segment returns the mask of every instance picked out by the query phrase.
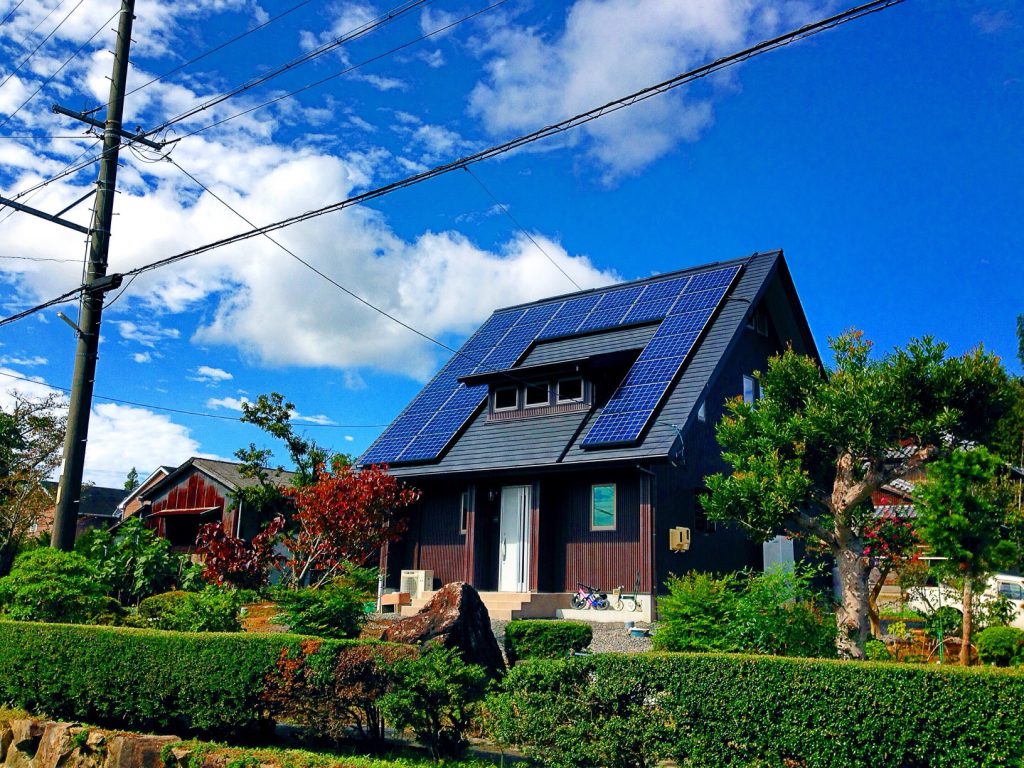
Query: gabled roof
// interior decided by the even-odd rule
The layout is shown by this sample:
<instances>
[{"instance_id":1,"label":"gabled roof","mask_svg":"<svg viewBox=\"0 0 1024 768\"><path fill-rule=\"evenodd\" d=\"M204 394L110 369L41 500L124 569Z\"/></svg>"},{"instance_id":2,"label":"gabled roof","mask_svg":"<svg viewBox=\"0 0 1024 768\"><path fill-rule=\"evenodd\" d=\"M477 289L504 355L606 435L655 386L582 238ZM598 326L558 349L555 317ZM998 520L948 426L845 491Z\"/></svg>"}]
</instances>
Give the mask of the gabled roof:
<instances>
[{"instance_id":1,"label":"gabled roof","mask_svg":"<svg viewBox=\"0 0 1024 768\"><path fill-rule=\"evenodd\" d=\"M818 355L780 250L727 262L715 263L650 278L498 310L365 453L358 463L389 462L395 475L414 475L566 465L668 456L680 434L691 423L705 391L740 338L752 308L763 303L797 350ZM636 360L609 401L599 408L504 421L488 420L485 406L487 384L469 385L507 375L514 381L525 368L586 360L628 351ZM424 407L438 409L455 401L467 414L459 424L450 423L462 414L451 414L447 426L452 432L445 441L432 434L433 421L415 418ZM582 297L591 309L583 322L574 317L558 323ZM537 319L510 348L504 340L532 317ZM435 441L423 452L424 436ZM428 449L443 443L432 457ZM601 313L604 304L619 305Z\"/></svg>"},{"instance_id":2,"label":"gabled roof","mask_svg":"<svg viewBox=\"0 0 1024 768\"><path fill-rule=\"evenodd\" d=\"M241 471L242 463L232 462L196 457L192 457L143 492L140 496L147 498L158 496L167 488L174 485L183 475L194 469L203 473L224 486L230 491L258 485L258 479L242 475ZM268 475L275 484L281 486L289 484L296 473L282 470L269 470Z\"/></svg>"},{"instance_id":3,"label":"gabled roof","mask_svg":"<svg viewBox=\"0 0 1024 768\"><path fill-rule=\"evenodd\" d=\"M125 496L117 506L118 510L123 512L131 502L135 498L140 495L161 479L171 473L176 467L169 465L161 465L148 476L134 489Z\"/></svg>"},{"instance_id":4,"label":"gabled roof","mask_svg":"<svg viewBox=\"0 0 1024 768\"><path fill-rule=\"evenodd\" d=\"M79 505L78 517L114 517L119 503L127 493L123 488L113 488L83 484ZM53 481L43 481L42 486L52 498L56 498L58 483Z\"/></svg>"}]
</instances>

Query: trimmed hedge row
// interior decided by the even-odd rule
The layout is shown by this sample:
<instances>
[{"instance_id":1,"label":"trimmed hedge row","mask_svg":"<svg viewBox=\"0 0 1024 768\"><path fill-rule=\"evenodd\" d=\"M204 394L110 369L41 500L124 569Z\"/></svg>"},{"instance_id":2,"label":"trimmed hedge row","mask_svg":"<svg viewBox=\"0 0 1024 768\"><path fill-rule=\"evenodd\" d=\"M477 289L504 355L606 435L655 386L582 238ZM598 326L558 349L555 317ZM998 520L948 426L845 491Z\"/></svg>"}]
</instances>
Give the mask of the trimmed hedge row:
<instances>
[{"instance_id":1,"label":"trimmed hedge row","mask_svg":"<svg viewBox=\"0 0 1024 768\"><path fill-rule=\"evenodd\" d=\"M514 665L518 661L537 658L550 659L565 658L588 647L592 641L593 633L591 625L581 622L545 620L515 620L508 623L505 628L505 648L509 666Z\"/></svg>"},{"instance_id":2,"label":"trimmed hedge row","mask_svg":"<svg viewBox=\"0 0 1024 768\"><path fill-rule=\"evenodd\" d=\"M0 702L56 717L122 728L223 737L248 733L269 725L265 692L269 673L274 672L283 649L299 654L304 637L280 634L257 635L208 633L194 634L138 629L0 621ZM353 641L323 641L317 644L316 655L328 665L342 648L357 644Z\"/></svg>"},{"instance_id":3,"label":"trimmed hedge row","mask_svg":"<svg viewBox=\"0 0 1024 768\"><path fill-rule=\"evenodd\" d=\"M599 765L608 768L646 768L668 758L695 768L737 765L798 766L809 768L906 768L1020 765L1024 759L1024 742L1019 735L1024 716L1024 675L1011 670L938 668L911 665L708 654L603 655L559 661L535 661L515 666L487 703L491 731L499 741L518 746L550 768Z\"/></svg>"}]
</instances>

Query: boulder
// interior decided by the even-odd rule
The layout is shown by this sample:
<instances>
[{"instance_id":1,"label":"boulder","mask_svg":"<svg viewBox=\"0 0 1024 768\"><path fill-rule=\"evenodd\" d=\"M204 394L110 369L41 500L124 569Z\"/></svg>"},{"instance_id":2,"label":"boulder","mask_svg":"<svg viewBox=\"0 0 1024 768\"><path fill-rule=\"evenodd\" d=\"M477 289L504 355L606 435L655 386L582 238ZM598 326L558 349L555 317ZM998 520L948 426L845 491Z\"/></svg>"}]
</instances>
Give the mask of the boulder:
<instances>
[{"instance_id":1,"label":"boulder","mask_svg":"<svg viewBox=\"0 0 1024 768\"><path fill-rule=\"evenodd\" d=\"M10 744L6 752L5 760L3 764L4 768L34 768L33 760L38 750L45 728L44 724L34 720L25 719L10 720Z\"/></svg>"},{"instance_id":2,"label":"boulder","mask_svg":"<svg viewBox=\"0 0 1024 768\"><path fill-rule=\"evenodd\" d=\"M74 738L75 734L84 730L79 726L69 723L49 722L45 725L34 760L35 768L55 768L68 762L69 758L77 748Z\"/></svg>"},{"instance_id":3,"label":"boulder","mask_svg":"<svg viewBox=\"0 0 1024 768\"><path fill-rule=\"evenodd\" d=\"M178 743L182 740L175 736L163 736L120 734L110 738L107 745L107 760L104 768L164 768L162 751L166 745Z\"/></svg>"},{"instance_id":4,"label":"boulder","mask_svg":"<svg viewBox=\"0 0 1024 768\"><path fill-rule=\"evenodd\" d=\"M433 644L460 651L465 662L483 666L493 678L504 673L505 667L502 655L492 629L488 611L474 588L463 582L454 582L443 586L417 615L394 622L381 636L383 641L419 645L421 649Z\"/></svg>"}]
</instances>

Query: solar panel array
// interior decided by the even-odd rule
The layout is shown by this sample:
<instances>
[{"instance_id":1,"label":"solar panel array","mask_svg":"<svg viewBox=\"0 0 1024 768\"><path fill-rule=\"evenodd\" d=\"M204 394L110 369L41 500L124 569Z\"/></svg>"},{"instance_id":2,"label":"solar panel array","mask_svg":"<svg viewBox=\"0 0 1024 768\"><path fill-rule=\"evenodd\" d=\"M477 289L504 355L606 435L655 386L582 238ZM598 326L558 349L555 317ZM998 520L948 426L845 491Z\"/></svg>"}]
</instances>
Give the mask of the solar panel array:
<instances>
[{"instance_id":1,"label":"solar panel array","mask_svg":"<svg viewBox=\"0 0 1024 768\"><path fill-rule=\"evenodd\" d=\"M427 461L438 457L487 396L487 384L468 386L457 379L475 373L506 370L518 362L534 341L662 320L659 328L585 437L582 445L591 447L636 441L741 267L735 266L636 285L629 285L535 305L498 311L486 321L361 457L361 464Z\"/></svg>"}]
</instances>

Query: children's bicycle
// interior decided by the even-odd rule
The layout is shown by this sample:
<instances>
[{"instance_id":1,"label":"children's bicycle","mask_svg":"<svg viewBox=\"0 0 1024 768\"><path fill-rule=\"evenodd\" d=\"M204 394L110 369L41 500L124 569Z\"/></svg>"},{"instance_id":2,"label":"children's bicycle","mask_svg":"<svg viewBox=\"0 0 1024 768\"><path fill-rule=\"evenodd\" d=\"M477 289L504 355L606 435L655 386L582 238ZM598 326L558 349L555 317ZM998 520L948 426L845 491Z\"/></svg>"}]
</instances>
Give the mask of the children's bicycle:
<instances>
[{"instance_id":1,"label":"children's bicycle","mask_svg":"<svg viewBox=\"0 0 1024 768\"><path fill-rule=\"evenodd\" d=\"M627 610L630 612L640 611L643 607L638 595L640 586L640 573L637 572L631 594L622 594L623 586L620 586L613 590L610 600L611 607L615 610L620 611Z\"/></svg>"},{"instance_id":2,"label":"children's bicycle","mask_svg":"<svg viewBox=\"0 0 1024 768\"><path fill-rule=\"evenodd\" d=\"M595 610L606 610L609 606L609 602L607 598L607 594L601 592L596 588L578 581L578 591L570 597L570 604L573 609L580 609L591 608Z\"/></svg>"}]
</instances>

